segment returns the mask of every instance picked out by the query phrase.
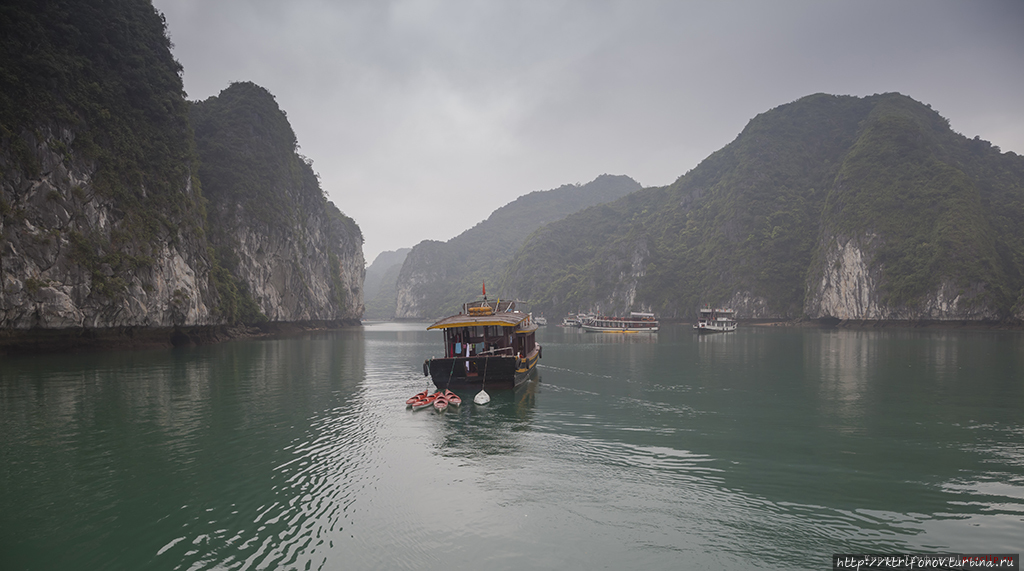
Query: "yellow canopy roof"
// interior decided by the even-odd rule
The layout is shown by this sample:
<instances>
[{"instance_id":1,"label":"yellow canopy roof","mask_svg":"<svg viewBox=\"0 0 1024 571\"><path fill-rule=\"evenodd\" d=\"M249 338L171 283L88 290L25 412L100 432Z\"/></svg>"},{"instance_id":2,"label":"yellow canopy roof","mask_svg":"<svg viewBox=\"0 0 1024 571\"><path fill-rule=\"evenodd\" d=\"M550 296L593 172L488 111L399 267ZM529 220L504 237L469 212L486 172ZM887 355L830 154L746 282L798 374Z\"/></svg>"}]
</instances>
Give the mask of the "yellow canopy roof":
<instances>
[{"instance_id":1,"label":"yellow canopy roof","mask_svg":"<svg viewBox=\"0 0 1024 571\"><path fill-rule=\"evenodd\" d=\"M478 316L461 314L448 317L437 322L427 328L428 330L437 329L443 329L457 327L482 326L499 326L512 327L517 325L527 318L527 314L519 312L499 312L492 315L482 315Z\"/></svg>"}]
</instances>

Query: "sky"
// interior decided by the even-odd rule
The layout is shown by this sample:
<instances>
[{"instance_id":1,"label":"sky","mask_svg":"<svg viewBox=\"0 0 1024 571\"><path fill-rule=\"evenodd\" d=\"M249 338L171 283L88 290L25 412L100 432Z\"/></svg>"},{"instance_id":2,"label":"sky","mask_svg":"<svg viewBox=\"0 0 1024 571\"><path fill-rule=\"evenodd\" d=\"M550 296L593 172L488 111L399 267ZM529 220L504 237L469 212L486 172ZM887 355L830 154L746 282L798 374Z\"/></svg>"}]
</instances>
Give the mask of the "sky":
<instances>
[{"instance_id":1,"label":"sky","mask_svg":"<svg viewBox=\"0 0 1024 571\"><path fill-rule=\"evenodd\" d=\"M590 181L602 174L628 175L646 187L668 185L735 138L753 116L814 93L863 96L896 91L930 105L966 137L979 136L1006 151L1024 154L1024 0L622 0L153 0L166 18L174 55L184 68L184 85L189 100L205 100L237 81L251 81L268 89L288 116L303 154L311 159L327 196L362 228L367 265L382 251L414 246L424 239L447 240L485 219L493 210L529 192Z\"/></svg>"}]
</instances>

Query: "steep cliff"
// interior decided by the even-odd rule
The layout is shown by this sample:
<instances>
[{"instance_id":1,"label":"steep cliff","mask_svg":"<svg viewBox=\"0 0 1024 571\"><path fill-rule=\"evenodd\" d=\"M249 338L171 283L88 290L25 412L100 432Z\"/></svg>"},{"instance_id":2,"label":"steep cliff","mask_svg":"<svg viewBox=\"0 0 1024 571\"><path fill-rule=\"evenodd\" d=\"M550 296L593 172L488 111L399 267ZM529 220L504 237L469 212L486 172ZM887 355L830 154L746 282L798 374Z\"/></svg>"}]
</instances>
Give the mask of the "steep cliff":
<instances>
[{"instance_id":1,"label":"steep cliff","mask_svg":"<svg viewBox=\"0 0 1024 571\"><path fill-rule=\"evenodd\" d=\"M294 134L268 92L250 84L236 88L262 103L261 116L225 113L234 139L205 137L201 164L177 62L172 58L164 21L148 0L114 0L104 3L10 1L0 6L0 145L0 334L15 345L20 332L59 332L83 338L162 330L165 339L188 339L182 329L260 321L357 320L362 310L363 265L359 227L324 198L313 170L295 152ZM211 173L230 174L239 167L238 149L288 172L260 178L248 174L229 184L213 175L208 203L199 177ZM292 139L283 147L266 145L265 135L251 121L282 123ZM209 103L210 115L218 120L215 103Z\"/></svg>"},{"instance_id":2,"label":"steep cliff","mask_svg":"<svg viewBox=\"0 0 1024 571\"><path fill-rule=\"evenodd\" d=\"M216 300L209 287L209 263L203 231L202 199L192 177L196 165L178 64L171 58L163 21L148 2L120 0L101 7L86 3L41 3L16 1L5 3L0 21L0 126L0 329L147 327L210 324Z\"/></svg>"},{"instance_id":3,"label":"steep cliff","mask_svg":"<svg viewBox=\"0 0 1024 571\"><path fill-rule=\"evenodd\" d=\"M642 190L612 203L572 215L535 231L510 263L503 282L512 294L535 301L535 309L551 314L583 310L621 311L650 308L669 318L689 319L701 303L728 304L747 319L830 318L857 320L1019 320L1024 303L1024 159L977 138L970 140L950 130L948 122L928 107L898 93L859 98L817 94L755 116L735 140L669 186Z\"/></svg>"},{"instance_id":4,"label":"steep cliff","mask_svg":"<svg viewBox=\"0 0 1024 571\"><path fill-rule=\"evenodd\" d=\"M297 153L297 140L284 114L268 90L251 83L234 83L218 95L193 105L192 116L201 162L199 176L208 201L209 237L219 260L241 285L241 295L250 297L269 321L356 320L362 316L364 267L361 233L357 225L325 198L311 164Z\"/></svg>"},{"instance_id":5,"label":"steep cliff","mask_svg":"<svg viewBox=\"0 0 1024 571\"><path fill-rule=\"evenodd\" d=\"M887 97L874 105L861 127L858 138L843 158L822 210L820 239L808 275L806 312L808 316L847 319L993 320L1009 316L1021 283L1021 260L1024 184L1024 160L1014 155L1003 156L981 140L971 141L952 133L944 118L907 97Z\"/></svg>"},{"instance_id":6,"label":"steep cliff","mask_svg":"<svg viewBox=\"0 0 1024 571\"><path fill-rule=\"evenodd\" d=\"M429 318L452 313L466 300L478 295L484 282L497 283L507 263L529 233L541 226L584 208L613 200L640 189L640 185L628 176L603 174L585 185L564 185L556 189L529 193L496 210L485 220L447 242L425 241L414 247L407 257L398 278L396 318Z\"/></svg>"},{"instance_id":7,"label":"steep cliff","mask_svg":"<svg viewBox=\"0 0 1024 571\"><path fill-rule=\"evenodd\" d=\"M367 267L364 283L365 310L364 319L387 320L394 318L396 310L397 298L397 281L402 266L411 248L404 248L394 251L385 251L378 255L371 265Z\"/></svg>"}]
</instances>

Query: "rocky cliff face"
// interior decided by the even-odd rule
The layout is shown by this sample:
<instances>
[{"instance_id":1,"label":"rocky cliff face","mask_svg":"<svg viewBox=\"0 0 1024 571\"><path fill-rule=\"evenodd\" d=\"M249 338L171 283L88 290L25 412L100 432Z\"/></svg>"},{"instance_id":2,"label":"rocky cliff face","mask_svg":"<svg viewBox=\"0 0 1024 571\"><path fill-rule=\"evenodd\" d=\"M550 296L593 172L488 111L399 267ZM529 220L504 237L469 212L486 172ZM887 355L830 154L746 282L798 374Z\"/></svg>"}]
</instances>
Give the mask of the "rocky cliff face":
<instances>
[{"instance_id":1,"label":"rocky cliff face","mask_svg":"<svg viewBox=\"0 0 1024 571\"><path fill-rule=\"evenodd\" d=\"M70 150L76 134L67 128L56 131L41 129L42 137L26 134L26 143L41 168L36 176L27 176L9 154L0 154L0 169L3 173L0 205L4 215L0 221L0 329L35 329L131 327L166 327L182 325L205 325L213 323L210 308L216 302L208 287L209 271L205 241L183 225L175 231L158 227L151 243L139 244L129 235L133 213L118 207L117 200L97 193L92 183L95 170L93 162L81 160ZM179 191L186 196L194 195L191 179L179 180Z\"/></svg>"},{"instance_id":2,"label":"rocky cliff face","mask_svg":"<svg viewBox=\"0 0 1024 571\"><path fill-rule=\"evenodd\" d=\"M371 265L367 266L364 283L364 293L365 307L364 318L368 319L383 320L393 319L395 315L397 296L397 281L402 266L411 248L404 248L394 251L387 251L380 253Z\"/></svg>"},{"instance_id":3,"label":"rocky cliff face","mask_svg":"<svg viewBox=\"0 0 1024 571\"><path fill-rule=\"evenodd\" d=\"M603 262L604 268L600 273L603 277L602 281L607 287L595 284L595 291L603 292L594 305L583 309L607 315L623 315L631 311L649 311L650 307L636 301L638 288L644 277L646 268L650 260L650 245L648 236L643 235L624 242Z\"/></svg>"},{"instance_id":4,"label":"rocky cliff face","mask_svg":"<svg viewBox=\"0 0 1024 571\"><path fill-rule=\"evenodd\" d=\"M822 249L825 253L820 276L808 282L809 297L805 311L808 316L816 318L837 318L842 320L885 319L889 312L881 305L878 285L880 280L879 268L870 265L871 254L870 243L878 236L869 236L862 240L845 239L834 237L828 237Z\"/></svg>"},{"instance_id":5,"label":"rocky cliff face","mask_svg":"<svg viewBox=\"0 0 1024 571\"><path fill-rule=\"evenodd\" d=\"M989 306L976 302L985 290L984 284L975 283L965 288L958 287L950 280L943 280L935 290L924 296L922 301L915 305L891 304L884 300L880 285L883 267L872 263L880 236L869 235L859 239L829 237L821 247L824 252L821 275L811 279L808 285L808 298L805 313L809 318L850 320L965 321L998 320L1001 316Z\"/></svg>"},{"instance_id":6,"label":"rocky cliff face","mask_svg":"<svg viewBox=\"0 0 1024 571\"><path fill-rule=\"evenodd\" d=\"M98 194L93 186L94 163L77 159L73 146L75 134L68 129L40 131L44 136L26 135L26 143L40 167L38 174L30 178L8 154L0 155L0 209L4 215L0 220L0 328L17 330L82 328L194 326L226 323L216 311L220 297L210 288L210 265L204 233L191 231L201 227L202 219L176 225L176 230L161 229L145 244L135 242L129 232L129 219L135 214L118 207L116 199ZM325 206L315 199L295 208L303 216L295 227L272 226L246 217L240 204L219 204L209 212L210 221L226 230L231 239L236 272L269 321L356 320L361 316L363 265L361 233L332 205ZM182 197L196 197L190 176L179 183Z\"/></svg>"},{"instance_id":7,"label":"rocky cliff face","mask_svg":"<svg viewBox=\"0 0 1024 571\"><path fill-rule=\"evenodd\" d=\"M304 211L300 228L274 227L247 218L237 205L229 205L224 208L236 210L233 217L218 209L219 219L226 227L216 235L230 242L235 261L231 270L269 321L331 321L360 319L363 311L362 284L365 270L361 244L361 235L332 220L324 210Z\"/></svg>"},{"instance_id":8,"label":"rocky cliff face","mask_svg":"<svg viewBox=\"0 0 1024 571\"><path fill-rule=\"evenodd\" d=\"M267 91L251 84L235 89L243 105L224 114L231 125L218 124L215 129L236 137L200 157L181 80L181 67L172 57L163 19L147 1L115 0L103 3L43 3L13 0L0 22L0 191L0 349L60 340L62 347L70 337L102 337L117 345L121 331L158 343L191 339L185 328L252 323L249 317L281 322L358 320L362 311L362 236L357 225L326 200L309 163L295 152L297 145L287 121ZM261 151L256 166L238 162L236 152ZM254 108L246 98L254 95L264 106L259 117L236 111ZM212 173L210 195L206 197L201 178ZM285 133L284 148L271 144L278 133ZM219 335L216 327L194 332L200 336ZM265 118L277 131L260 131Z\"/></svg>"},{"instance_id":9,"label":"rocky cliff face","mask_svg":"<svg viewBox=\"0 0 1024 571\"><path fill-rule=\"evenodd\" d=\"M401 319L430 319L444 316L436 308L459 302L447 299L445 294L451 292L443 289L432 288L431 285L450 283L451 261L445 254L445 243L431 240L421 242L409 252L399 274L396 286L396 310L395 317Z\"/></svg>"},{"instance_id":10,"label":"rocky cliff face","mask_svg":"<svg viewBox=\"0 0 1024 571\"><path fill-rule=\"evenodd\" d=\"M269 321L359 320L363 312L363 282L365 274L361 233L357 225L325 198L309 162L296 153L297 142L286 117L268 91L251 83L235 83L214 97L194 105L192 115L201 163L200 176L204 192L208 198L209 238L223 266L233 274L244 295L249 295Z\"/></svg>"},{"instance_id":11,"label":"rocky cliff face","mask_svg":"<svg viewBox=\"0 0 1024 571\"><path fill-rule=\"evenodd\" d=\"M171 55L162 20L149 3L134 1L44 3L14 0L5 4L0 33L0 173L0 330L159 327L212 324L216 296L209 287L210 265L203 230L202 197L192 178L196 164L178 66Z\"/></svg>"}]
</instances>

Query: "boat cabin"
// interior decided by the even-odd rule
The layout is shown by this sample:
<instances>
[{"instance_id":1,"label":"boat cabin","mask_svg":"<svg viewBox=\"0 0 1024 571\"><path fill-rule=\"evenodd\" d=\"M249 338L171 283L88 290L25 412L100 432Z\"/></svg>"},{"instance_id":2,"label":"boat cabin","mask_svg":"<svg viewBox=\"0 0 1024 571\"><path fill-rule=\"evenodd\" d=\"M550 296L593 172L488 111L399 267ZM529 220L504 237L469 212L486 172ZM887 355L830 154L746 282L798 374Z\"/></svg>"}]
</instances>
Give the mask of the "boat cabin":
<instances>
[{"instance_id":1,"label":"boat cabin","mask_svg":"<svg viewBox=\"0 0 1024 571\"><path fill-rule=\"evenodd\" d=\"M540 346L536 341L536 332L538 327L531 314L516 310L514 301L485 300L464 304L462 312L434 323L427 330L442 330L444 337L444 356L430 359L424 363L424 372L431 375L437 387L468 386L476 380L482 381L485 376L491 381L504 381L517 384L532 370L540 356Z\"/></svg>"},{"instance_id":2,"label":"boat cabin","mask_svg":"<svg viewBox=\"0 0 1024 571\"><path fill-rule=\"evenodd\" d=\"M516 335L517 327L502 325L468 325L444 328L446 354L447 358L483 355L520 355L528 353L535 343L535 334L534 330L522 335Z\"/></svg>"}]
</instances>

